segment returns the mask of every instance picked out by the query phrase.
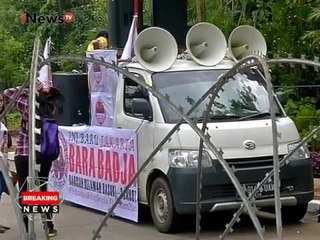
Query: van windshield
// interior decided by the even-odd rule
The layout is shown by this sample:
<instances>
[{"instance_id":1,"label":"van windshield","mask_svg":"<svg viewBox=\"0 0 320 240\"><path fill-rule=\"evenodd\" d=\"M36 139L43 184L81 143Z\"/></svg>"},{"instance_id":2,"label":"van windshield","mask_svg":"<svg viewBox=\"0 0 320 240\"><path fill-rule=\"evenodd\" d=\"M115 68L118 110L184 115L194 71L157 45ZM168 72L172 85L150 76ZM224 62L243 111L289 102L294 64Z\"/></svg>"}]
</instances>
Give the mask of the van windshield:
<instances>
[{"instance_id":1,"label":"van windshield","mask_svg":"<svg viewBox=\"0 0 320 240\"><path fill-rule=\"evenodd\" d=\"M232 78L228 79L228 81L224 86L222 91L220 91L219 96L216 100L209 117L211 122L218 121L242 121L255 119L270 118L269 111L269 103L266 85L259 72L255 70L250 70L243 74L238 73ZM185 113L196 103L209 88L216 83L220 75L228 70L202 70L200 71L189 71L169 72L157 73L153 74L153 85L160 93L166 97L181 110ZM176 123L181 119L164 101L160 99L159 104L164 117L165 122L170 123ZM206 109L206 104L210 101L207 97L193 112L190 117L198 122L203 122L203 113ZM278 105L276 107L276 116L283 116L284 114Z\"/></svg>"}]
</instances>

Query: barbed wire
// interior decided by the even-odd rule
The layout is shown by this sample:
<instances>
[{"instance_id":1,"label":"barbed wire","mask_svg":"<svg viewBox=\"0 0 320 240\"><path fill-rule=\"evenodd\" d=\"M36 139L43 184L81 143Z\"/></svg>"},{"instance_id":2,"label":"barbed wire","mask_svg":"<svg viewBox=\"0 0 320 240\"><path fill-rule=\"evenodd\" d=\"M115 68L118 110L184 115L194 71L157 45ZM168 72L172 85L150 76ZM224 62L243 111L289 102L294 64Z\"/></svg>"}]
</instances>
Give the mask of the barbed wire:
<instances>
[{"instance_id":1,"label":"barbed wire","mask_svg":"<svg viewBox=\"0 0 320 240\"><path fill-rule=\"evenodd\" d=\"M274 88L320 88L320 85L290 85L292 86L288 85L289 86L285 85L283 86L279 85L275 85L277 86L274 86Z\"/></svg>"},{"instance_id":2,"label":"barbed wire","mask_svg":"<svg viewBox=\"0 0 320 240\"><path fill-rule=\"evenodd\" d=\"M288 117L296 119L320 119L320 117L298 117L292 116L288 116Z\"/></svg>"}]
</instances>

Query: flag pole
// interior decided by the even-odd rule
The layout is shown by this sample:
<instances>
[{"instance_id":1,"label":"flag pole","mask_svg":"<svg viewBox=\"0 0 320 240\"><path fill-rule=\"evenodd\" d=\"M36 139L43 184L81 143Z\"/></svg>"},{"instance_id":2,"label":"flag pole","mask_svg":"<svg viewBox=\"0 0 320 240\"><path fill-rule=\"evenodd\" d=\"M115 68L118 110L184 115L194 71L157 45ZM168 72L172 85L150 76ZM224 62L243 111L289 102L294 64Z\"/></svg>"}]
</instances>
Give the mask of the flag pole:
<instances>
[{"instance_id":1,"label":"flag pole","mask_svg":"<svg viewBox=\"0 0 320 240\"><path fill-rule=\"evenodd\" d=\"M134 13L133 18L130 29L127 41L123 50L120 59L118 60L118 64L120 62L130 62L132 58L133 54L133 50L134 44L136 40L137 36L138 17L139 11L139 1L141 0L133 0L134 5L132 6L134 7L133 11Z\"/></svg>"},{"instance_id":2,"label":"flag pole","mask_svg":"<svg viewBox=\"0 0 320 240\"><path fill-rule=\"evenodd\" d=\"M138 17L139 13L139 0L133 0L134 2L134 15Z\"/></svg>"}]
</instances>

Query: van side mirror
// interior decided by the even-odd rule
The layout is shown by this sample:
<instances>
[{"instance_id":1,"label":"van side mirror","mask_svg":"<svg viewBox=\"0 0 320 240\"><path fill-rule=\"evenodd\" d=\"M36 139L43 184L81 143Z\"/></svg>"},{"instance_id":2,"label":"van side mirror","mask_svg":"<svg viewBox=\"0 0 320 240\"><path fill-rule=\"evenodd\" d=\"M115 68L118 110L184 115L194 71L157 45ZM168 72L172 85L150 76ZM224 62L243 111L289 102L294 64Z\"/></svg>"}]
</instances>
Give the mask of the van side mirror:
<instances>
[{"instance_id":1,"label":"van side mirror","mask_svg":"<svg viewBox=\"0 0 320 240\"><path fill-rule=\"evenodd\" d=\"M152 121L152 109L151 105L146 99L142 98L133 98L132 101L132 113L134 117L141 118L145 120Z\"/></svg>"}]
</instances>

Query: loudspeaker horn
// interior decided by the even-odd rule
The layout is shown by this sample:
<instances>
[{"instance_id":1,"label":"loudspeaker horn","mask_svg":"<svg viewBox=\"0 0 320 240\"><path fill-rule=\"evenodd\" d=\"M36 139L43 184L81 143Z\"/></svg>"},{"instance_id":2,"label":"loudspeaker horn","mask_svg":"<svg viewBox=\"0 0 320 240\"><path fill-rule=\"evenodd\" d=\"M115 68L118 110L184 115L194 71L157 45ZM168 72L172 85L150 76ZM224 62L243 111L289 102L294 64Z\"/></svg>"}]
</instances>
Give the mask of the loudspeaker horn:
<instances>
[{"instance_id":1,"label":"loudspeaker horn","mask_svg":"<svg viewBox=\"0 0 320 240\"><path fill-rule=\"evenodd\" d=\"M261 54L266 55L267 51L267 45L265 39L261 33L255 28L251 26L247 25L243 25L234 29L231 33L228 40L228 57L236 61L238 61L245 57L249 55L257 55Z\"/></svg>"},{"instance_id":2,"label":"loudspeaker horn","mask_svg":"<svg viewBox=\"0 0 320 240\"><path fill-rule=\"evenodd\" d=\"M226 39L223 33L219 28L214 25L209 23L202 22L195 25L188 31L186 39L187 54L196 62L201 65L208 66L213 66L219 63L224 59L227 49L227 44Z\"/></svg>"},{"instance_id":3,"label":"loudspeaker horn","mask_svg":"<svg viewBox=\"0 0 320 240\"><path fill-rule=\"evenodd\" d=\"M173 65L176 60L178 53L178 47L175 38L167 31L161 28L157 27L150 27L141 32L138 36L134 47L134 51L138 61L143 66L147 69L154 72L159 72L164 71L168 69Z\"/></svg>"}]
</instances>

